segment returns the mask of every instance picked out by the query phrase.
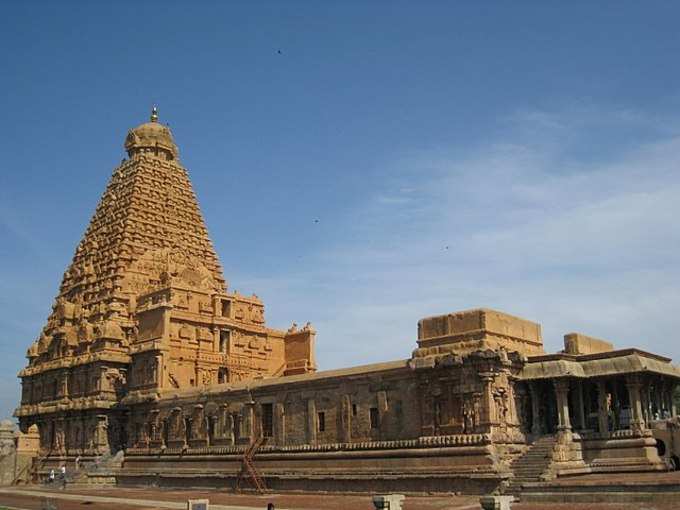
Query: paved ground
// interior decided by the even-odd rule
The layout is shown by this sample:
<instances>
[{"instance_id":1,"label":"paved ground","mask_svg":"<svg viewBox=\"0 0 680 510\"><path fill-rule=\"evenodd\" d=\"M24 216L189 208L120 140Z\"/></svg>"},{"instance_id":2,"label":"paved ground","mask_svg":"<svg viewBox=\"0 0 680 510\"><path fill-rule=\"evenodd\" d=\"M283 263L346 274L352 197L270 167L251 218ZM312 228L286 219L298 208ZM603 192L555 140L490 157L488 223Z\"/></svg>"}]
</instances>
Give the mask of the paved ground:
<instances>
[{"instance_id":1,"label":"paved ground","mask_svg":"<svg viewBox=\"0 0 680 510\"><path fill-rule=\"evenodd\" d=\"M94 490L67 489L66 491L49 491L31 488L9 488L0 490L0 505L10 509L33 510L43 510L45 498L49 498L56 506L57 510L141 510L184 509L187 499L209 498L213 510L265 510L268 502L274 502L276 510L372 510L371 500L369 496L315 495L270 495L264 496L238 495L209 491L105 488ZM513 504L513 510L586 510L595 508L599 510L663 510L680 509L680 501L672 504L653 504L647 503L623 504ZM422 496L420 497L407 497L403 510L479 510L478 498L471 496Z\"/></svg>"},{"instance_id":2,"label":"paved ground","mask_svg":"<svg viewBox=\"0 0 680 510\"><path fill-rule=\"evenodd\" d=\"M575 476L556 479L550 482L550 485L561 486L586 486L601 485L624 484L628 486L643 485L657 485L676 484L680 485L680 471L672 471L668 472L627 473L591 474L583 476Z\"/></svg>"}]
</instances>

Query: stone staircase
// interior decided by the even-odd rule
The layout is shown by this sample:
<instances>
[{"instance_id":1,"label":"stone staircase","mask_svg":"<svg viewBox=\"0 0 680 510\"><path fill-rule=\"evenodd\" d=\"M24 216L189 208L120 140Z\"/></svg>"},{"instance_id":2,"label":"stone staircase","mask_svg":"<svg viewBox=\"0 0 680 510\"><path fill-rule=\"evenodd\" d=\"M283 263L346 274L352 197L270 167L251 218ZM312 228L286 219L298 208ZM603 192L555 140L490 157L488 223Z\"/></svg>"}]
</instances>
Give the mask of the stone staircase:
<instances>
[{"instance_id":1,"label":"stone staircase","mask_svg":"<svg viewBox=\"0 0 680 510\"><path fill-rule=\"evenodd\" d=\"M508 494L519 495L521 492L523 484L530 482L538 482L542 481L542 477L548 469L552 461L552 453L557 440L554 435L549 435L541 437L532 444L524 454L513 461L510 468L514 475L514 477L504 492Z\"/></svg>"},{"instance_id":2,"label":"stone staircase","mask_svg":"<svg viewBox=\"0 0 680 510\"><path fill-rule=\"evenodd\" d=\"M107 454L96 457L93 461L82 462L78 471L71 470L68 477L68 483L71 485L81 485L85 486L110 484L115 478L115 473L121 469L124 461L124 451L121 450L114 454Z\"/></svg>"}]
</instances>

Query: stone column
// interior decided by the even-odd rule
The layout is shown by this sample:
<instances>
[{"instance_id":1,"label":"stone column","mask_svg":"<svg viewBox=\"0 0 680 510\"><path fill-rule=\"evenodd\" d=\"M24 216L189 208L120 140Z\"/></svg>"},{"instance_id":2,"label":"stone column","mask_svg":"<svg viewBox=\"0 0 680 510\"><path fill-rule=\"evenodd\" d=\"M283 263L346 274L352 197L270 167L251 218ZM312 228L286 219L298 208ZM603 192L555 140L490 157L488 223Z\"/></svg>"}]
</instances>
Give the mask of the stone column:
<instances>
[{"instance_id":1,"label":"stone column","mask_svg":"<svg viewBox=\"0 0 680 510\"><path fill-rule=\"evenodd\" d=\"M618 382L615 378L612 383L612 405L613 423L612 427L614 431L620 429L620 398L618 392Z\"/></svg>"},{"instance_id":2,"label":"stone column","mask_svg":"<svg viewBox=\"0 0 680 510\"><path fill-rule=\"evenodd\" d=\"M255 402L249 402L244 405L243 410L243 426L241 432L242 436L247 437L251 443L254 439L255 426L254 413Z\"/></svg>"},{"instance_id":3,"label":"stone column","mask_svg":"<svg viewBox=\"0 0 680 510\"><path fill-rule=\"evenodd\" d=\"M279 402L275 404L275 419L274 430L276 437L276 441L277 445L281 446L285 445L286 439L285 409L283 403Z\"/></svg>"},{"instance_id":4,"label":"stone column","mask_svg":"<svg viewBox=\"0 0 680 510\"><path fill-rule=\"evenodd\" d=\"M532 420L531 433L534 435L540 435L542 432L540 417L540 399L539 390L538 386L536 382L529 382L529 388L532 407Z\"/></svg>"},{"instance_id":5,"label":"stone column","mask_svg":"<svg viewBox=\"0 0 680 510\"><path fill-rule=\"evenodd\" d=\"M159 354L155 356L156 370L156 379L155 383L159 389L164 387L165 376L164 373L164 367L163 356Z\"/></svg>"},{"instance_id":6,"label":"stone column","mask_svg":"<svg viewBox=\"0 0 680 510\"><path fill-rule=\"evenodd\" d=\"M379 430L381 438L389 434L389 424L386 418L386 414L389 408L388 403L387 395L386 391L379 391L377 394L377 404L379 416Z\"/></svg>"},{"instance_id":7,"label":"stone column","mask_svg":"<svg viewBox=\"0 0 680 510\"><path fill-rule=\"evenodd\" d=\"M670 390L670 403L671 407L670 408L671 416L673 417L677 416L677 408L675 403L674 396L676 385L674 382L671 382L669 392Z\"/></svg>"},{"instance_id":8,"label":"stone column","mask_svg":"<svg viewBox=\"0 0 680 510\"><path fill-rule=\"evenodd\" d=\"M672 405L672 399L671 386L670 382L664 379L662 384L663 392L662 398L663 402L663 408L664 412L661 418L666 418L670 416Z\"/></svg>"},{"instance_id":9,"label":"stone column","mask_svg":"<svg viewBox=\"0 0 680 510\"><path fill-rule=\"evenodd\" d=\"M655 394L656 415L660 420L663 416L662 414L663 404L663 390L662 381L659 379L657 379L654 384Z\"/></svg>"},{"instance_id":10,"label":"stone column","mask_svg":"<svg viewBox=\"0 0 680 510\"><path fill-rule=\"evenodd\" d=\"M631 410L631 419L630 426L631 430L637 431L639 432L645 428L645 424L643 416L642 402L641 400L640 391L642 384L639 376L633 374L628 376L626 379L626 384L628 391Z\"/></svg>"},{"instance_id":11,"label":"stone column","mask_svg":"<svg viewBox=\"0 0 680 510\"><path fill-rule=\"evenodd\" d=\"M479 374L482 384L481 420L480 421L482 426L489 427L494 424L496 420L495 405L494 399L492 393L492 385L494 377L492 373L481 373Z\"/></svg>"},{"instance_id":12,"label":"stone column","mask_svg":"<svg viewBox=\"0 0 680 510\"><path fill-rule=\"evenodd\" d=\"M311 445L316 445L317 441L317 424L316 405L314 399L309 399L307 402L307 443Z\"/></svg>"},{"instance_id":13,"label":"stone column","mask_svg":"<svg viewBox=\"0 0 680 510\"><path fill-rule=\"evenodd\" d=\"M604 434L608 432L608 406L606 388L605 381L600 380L597 381L598 395L598 426L599 432Z\"/></svg>"},{"instance_id":14,"label":"stone column","mask_svg":"<svg viewBox=\"0 0 680 510\"><path fill-rule=\"evenodd\" d=\"M351 442L352 432L352 421L351 400L350 395L345 394L341 398L341 436L341 441L347 443Z\"/></svg>"},{"instance_id":15,"label":"stone column","mask_svg":"<svg viewBox=\"0 0 680 510\"><path fill-rule=\"evenodd\" d=\"M576 399L575 405L577 425L580 430L586 430L585 413L584 399L583 392L583 382L577 379L576 384L576 390L575 394L576 396L575 401Z\"/></svg>"},{"instance_id":16,"label":"stone column","mask_svg":"<svg viewBox=\"0 0 680 510\"><path fill-rule=\"evenodd\" d=\"M569 391L569 379L558 379L553 381L556 395L558 415L558 431L571 431L571 423L569 413L568 397Z\"/></svg>"},{"instance_id":17,"label":"stone column","mask_svg":"<svg viewBox=\"0 0 680 510\"><path fill-rule=\"evenodd\" d=\"M648 388L644 387L641 391L642 416L643 421L647 424L650 420L649 400L648 395Z\"/></svg>"}]
</instances>

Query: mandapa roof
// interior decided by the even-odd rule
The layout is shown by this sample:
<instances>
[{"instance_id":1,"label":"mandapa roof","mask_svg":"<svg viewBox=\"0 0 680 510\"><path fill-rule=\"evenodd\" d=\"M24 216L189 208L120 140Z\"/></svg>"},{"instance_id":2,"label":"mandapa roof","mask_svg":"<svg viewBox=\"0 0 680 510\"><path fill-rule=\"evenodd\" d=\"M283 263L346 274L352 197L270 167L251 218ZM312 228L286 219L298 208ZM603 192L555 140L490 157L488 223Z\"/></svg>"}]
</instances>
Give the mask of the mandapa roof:
<instances>
[{"instance_id":1,"label":"mandapa roof","mask_svg":"<svg viewBox=\"0 0 680 510\"><path fill-rule=\"evenodd\" d=\"M525 366L520 374L521 380L531 380L561 377L569 377L586 378L619 375L633 373L652 373L680 379L680 369L674 365L666 358L635 349L617 350L597 355L579 356L561 354L529 358L529 362Z\"/></svg>"}]
</instances>

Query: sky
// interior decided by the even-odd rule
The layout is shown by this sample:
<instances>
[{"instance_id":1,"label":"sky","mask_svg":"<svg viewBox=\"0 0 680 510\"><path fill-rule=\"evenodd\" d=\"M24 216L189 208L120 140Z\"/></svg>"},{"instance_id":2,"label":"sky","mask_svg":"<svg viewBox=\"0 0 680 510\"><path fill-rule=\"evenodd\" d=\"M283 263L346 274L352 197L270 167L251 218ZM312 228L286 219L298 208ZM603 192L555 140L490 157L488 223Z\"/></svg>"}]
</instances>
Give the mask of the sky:
<instances>
[{"instance_id":1,"label":"sky","mask_svg":"<svg viewBox=\"0 0 680 510\"><path fill-rule=\"evenodd\" d=\"M416 323L422 317L479 307L494 308L542 323L546 351L559 351L564 333L576 331L680 359L680 265L680 65L679 2L436 2L363 1L215 2L49 2L0 0L0 417L10 416L19 399L18 371L24 366L26 349L43 328L63 274L113 170L124 156L123 143L127 130L147 120L151 106L157 103L161 121L170 125L191 178L231 290L262 297L269 326L280 328L311 321L317 330L317 359L320 370L409 357L416 344Z\"/></svg>"}]
</instances>

